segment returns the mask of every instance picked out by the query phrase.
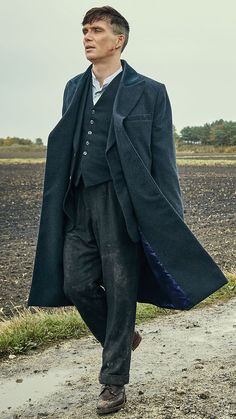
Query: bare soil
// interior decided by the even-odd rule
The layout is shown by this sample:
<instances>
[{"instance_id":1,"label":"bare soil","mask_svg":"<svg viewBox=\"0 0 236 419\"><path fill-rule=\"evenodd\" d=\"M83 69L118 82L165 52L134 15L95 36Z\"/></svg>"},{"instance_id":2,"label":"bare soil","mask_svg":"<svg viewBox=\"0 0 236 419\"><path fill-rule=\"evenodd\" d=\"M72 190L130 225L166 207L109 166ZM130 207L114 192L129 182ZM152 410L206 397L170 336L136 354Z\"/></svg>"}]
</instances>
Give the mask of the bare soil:
<instances>
[{"instance_id":1,"label":"bare soil","mask_svg":"<svg viewBox=\"0 0 236 419\"><path fill-rule=\"evenodd\" d=\"M140 329L143 339L140 345L132 355L130 383L126 386L127 402L126 407L114 414L107 416L119 419L178 419L182 418L193 419L232 419L236 417L236 377L235 362L236 298L227 302L201 308L195 308L188 312L178 312L173 315L162 316L141 326ZM0 381L0 419L34 418L65 419L94 419L98 417L96 413L96 404L100 388L98 381L98 375L101 364L101 347L92 336L78 340L71 340L45 350L7 360L1 364Z\"/></svg>"},{"instance_id":2,"label":"bare soil","mask_svg":"<svg viewBox=\"0 0 236 419\"><path fill-rule=\"evenodd\" d=\"M15 313L16 309L20 309L26 306L31 280L40 213L44 170L44 164L5 164L0 166L0 177L1 181L0 192L1 197L0 206L1 239L0 256L0 313L8 317ZM236 166L227 165L221 166L180 166L179 170L185 210L185 221L196 236L218 264L223 271L236 272L234 231L235 227L235 206Z\"/></svg>"}]
</instances>

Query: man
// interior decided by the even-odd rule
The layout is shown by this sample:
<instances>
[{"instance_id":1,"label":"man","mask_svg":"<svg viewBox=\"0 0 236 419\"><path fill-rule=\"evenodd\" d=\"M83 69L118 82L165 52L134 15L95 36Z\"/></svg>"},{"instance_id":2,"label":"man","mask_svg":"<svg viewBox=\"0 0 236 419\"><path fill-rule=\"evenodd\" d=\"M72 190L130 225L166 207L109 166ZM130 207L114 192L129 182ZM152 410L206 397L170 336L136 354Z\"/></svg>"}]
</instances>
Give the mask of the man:
<instances>
[{"instance_id":1,"label":"man","mask_svg":"<svg viewBox=\"0 0 236 419\"><path fill-rule=\"evenodd\" d=\"M128 41L129 25L125 18L113 8L107 6L88 10L83 21L83 39L86 57L92 63L86 71L70 80L65 87L63 106L63 117L49 136L42 212L33 279L28 305L50 306L75 305L86 323L103 348L102 365L99 377L102 387L97 406L97 413L104 414L119 410L126 403L125 386L129 381L131 351L140 343L140 336L134 329L137 300L168 308L189 309L224 284L227 280L222 273L185 224L173 141L171 109L165 86L136 72L120 56Z\"/></svg>"}]
</instances>

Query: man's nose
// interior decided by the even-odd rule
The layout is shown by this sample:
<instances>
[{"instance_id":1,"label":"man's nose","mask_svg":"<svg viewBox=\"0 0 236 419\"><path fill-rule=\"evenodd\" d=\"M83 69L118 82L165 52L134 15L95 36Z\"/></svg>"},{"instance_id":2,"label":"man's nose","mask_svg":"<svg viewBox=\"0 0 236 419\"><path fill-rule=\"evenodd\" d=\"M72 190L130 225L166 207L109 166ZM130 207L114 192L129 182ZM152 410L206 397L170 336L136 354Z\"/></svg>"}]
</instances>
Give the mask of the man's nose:
<instances>
[{"instance_id":1,"label":"man's nose","mask_svg":"<svg viewBox=\"0 0 236 419\"><path fill-rule=\"evenodd\" d=\"M88 31L87 31L85 35L84 33L84 40L87 41L92 39L92 32Z\"/></svg>"}]
</instances>

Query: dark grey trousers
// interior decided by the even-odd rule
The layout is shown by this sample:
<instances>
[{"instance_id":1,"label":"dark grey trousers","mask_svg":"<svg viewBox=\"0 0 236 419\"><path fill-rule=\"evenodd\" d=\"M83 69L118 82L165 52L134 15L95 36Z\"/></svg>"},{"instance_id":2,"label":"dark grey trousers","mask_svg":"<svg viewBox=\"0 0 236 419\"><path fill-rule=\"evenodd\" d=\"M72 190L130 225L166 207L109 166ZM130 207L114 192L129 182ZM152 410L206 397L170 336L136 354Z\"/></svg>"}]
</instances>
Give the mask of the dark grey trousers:
<instances>
[{"instance_id":1,"label":"dark grey trousers","mask_svg":"<svg viewBox=\"0 0 236 419\"><path fill-rule=\"evenodd\" d=\"M78 310L81 316L93 334L101 344L103 348L102 359L102 365L99 376L100 383L121 385L129 382L129 375L131 356L131 348L135 324L136 311L137 291L140 272L141 248L141 242L135 243L130 239L127 231L124 217L114 189L112 181L85 188L81 180L76 191L77 208L76 213L76 222L74 226L69 221L66 227L64 250L64 289L66 294Z\"/></svg>"}]
</instances>

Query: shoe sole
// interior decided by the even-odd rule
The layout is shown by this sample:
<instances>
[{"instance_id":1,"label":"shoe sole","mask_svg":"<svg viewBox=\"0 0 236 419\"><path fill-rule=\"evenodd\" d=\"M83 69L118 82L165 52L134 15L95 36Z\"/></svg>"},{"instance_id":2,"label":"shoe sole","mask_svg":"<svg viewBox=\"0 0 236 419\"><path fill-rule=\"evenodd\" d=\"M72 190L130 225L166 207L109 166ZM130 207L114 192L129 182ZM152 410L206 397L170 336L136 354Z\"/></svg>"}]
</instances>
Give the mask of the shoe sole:
<instances>
[{"instance_id":1,"label":"shoe sole","mask_svg":"<svg viewBox=\"0 0 236 419\"><path fill-rule=\"evenodd\" d=\"M108 408L104 409L97 409L97 414L99 415L103 415L118 411L119 410L125 406L127 400L126 395L124 401L122 404Z\"/></svg>"},{"instance_id":2,"label":"shoe sole","mask_svg":"<svg viewBox=\"0 0 236 419\"><path fill-rule=\"evenodd\" d=\"M103 415L118 411L119 410L124 407L126 402L124 401L123 403L117 406L111 407L112 408L107 408L103 410L101 409L97 409L97 414L99 415Z\"/></svg>"}]
</instances>

